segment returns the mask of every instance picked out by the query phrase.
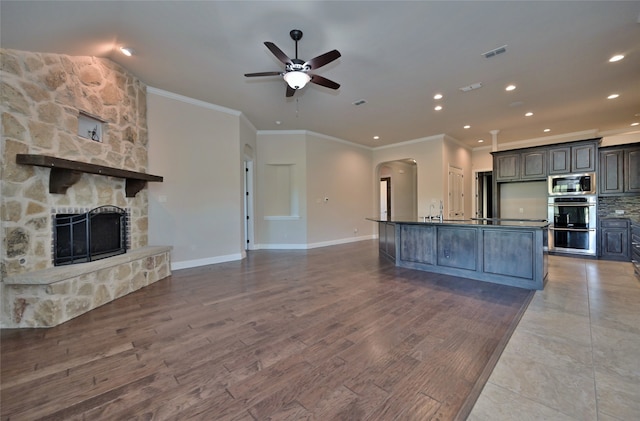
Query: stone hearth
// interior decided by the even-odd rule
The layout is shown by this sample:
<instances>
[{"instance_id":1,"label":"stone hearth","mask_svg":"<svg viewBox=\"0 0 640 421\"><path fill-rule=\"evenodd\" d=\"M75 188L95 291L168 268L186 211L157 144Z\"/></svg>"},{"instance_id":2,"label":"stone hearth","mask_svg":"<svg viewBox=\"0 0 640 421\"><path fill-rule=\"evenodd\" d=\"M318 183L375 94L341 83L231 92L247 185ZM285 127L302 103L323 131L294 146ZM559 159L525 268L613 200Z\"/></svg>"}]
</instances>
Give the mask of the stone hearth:
<instances>
[{"instance_id":1,"label":"stone hearth","mask_svg":"<svg viewBox=\"0 0 640 421\"><path fill-rule=\"evenodd\" d=\"M170 247L144 247L124 254L93 262L56 267L14 276L3 280L4 290L5 314L9 315L8 320L3 320L3 328L42 327L50 327L55 326L164 278L170 275Z\"/></svg>"}]
</instances>

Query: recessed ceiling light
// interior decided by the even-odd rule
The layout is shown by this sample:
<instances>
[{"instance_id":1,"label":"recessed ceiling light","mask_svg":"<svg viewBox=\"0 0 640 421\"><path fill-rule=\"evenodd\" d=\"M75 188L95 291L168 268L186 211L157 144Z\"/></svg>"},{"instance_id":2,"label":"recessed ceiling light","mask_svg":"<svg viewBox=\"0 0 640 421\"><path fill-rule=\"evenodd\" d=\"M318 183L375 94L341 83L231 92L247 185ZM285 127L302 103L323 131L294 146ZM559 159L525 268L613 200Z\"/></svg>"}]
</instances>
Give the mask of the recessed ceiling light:
<instances>
[{"instance_id":1,"label":"recessed ceiling light","mask_svg":"<svg viewBox=\"0 0 640 421\"><path fill-rule=\"evenodd\" d=\"M509 85L504 89L507 91L512 91L516 89L516 86L512 84L510 85Z\"/></svg>"},{"instance_id":2,"label":"recessed ceiling light","mask_svg":"<svg viewBox=\"0 0 640 421\"><path fill-rule=\"evenodd\" d=\"M635 122L630 124L632 125L630 126L636 126L640 125L640 123L639 122Z\"/></svg>"},{"instance_id":3,"label":"recessed ceiling light","mask_svg":"<svg viewBox=\"0 0 640 421\"><path fill-rule=\"evenodd\" d=\"M533 116L533 113L532 112L528 112L524 115L527 117Z\"/></svg>"},{"instance_id":4,"label":"recessed ceiling light","mask_svg":"<svg viewBox=\"0 0 640 421\"><path fill-rule=\"evenodd\" d=\"M434 110L438 111L442 110L443 107L439 105L437 106L436 107L435 105Z\"/></svg>"},{"instance_id":5,"label":"recessed ceiling light","mask_svg":"<svg viewBox=\"0 0 640 421\"><path fill-rule=\"evenodd\" d=\"M619 97L619 94L612 94L608 96L607 99L615 99Z\"/></svg>"},{"instance_id":6,"label":"recessed ceiling light","mask_svg":"<svg viewBox=\"0 0 640 421\"><path fill-rule=\"evenodd\" d=\"M464 129L468 129L472 126L468 125L463 126Z\"/></svg>"},{"instance_id":7,"label":"recessed ceiling light","mask_svg":"<svg viewBox=\"0 0 640 421\"><path fill-rule=\"evenodd\" d=\"M551 131L551 129L547 129L549 128L542 130L546 133Z\"/></svg>"},{"instance_id":8,"label":"recessed ceiling light","mask_svg":"<svg viewBox=\"0 0 640 421\"><path fill-rule=\"evenodd\" d=\"M374 141L375 140L378 140L379 138L379 136L373 136Z\"/></svg>"},{"instance_id":9,"label":"recessed ceiling light","mask_svg":"<svg viewBox=\"0 0 640 421\"><path fill-rule=\"evenodd\" d=\"M443 97L443 95L439 93L437 94L435 94L433 98L436 100L442 99Z\"/></svg>"},{"instance_id":10,"label":"recessed ceiling light","mask_svg":"<svg viewBox=\"0 0 640 421\"><path fill-rule=\"evenodd\" d=\"M276 126L277 125L281 125L281 121L275 121Z\"/></svg>"},{"instance_id":11,"label":"recessed ceiling light","mask_svg":"<svg viewBox=\"0 0 640 421\"><path fill-rule=\"evenodd\" d=\"M609 60L609 62L616 62L622 60L624 57L624 55L620 54L612 56Z\"/></svg>"},{"instance_id":12,"label":"recessed ceiling light","mask_svg":"<svg viewBox=\"0 0 640 421\"><path fill-rule=\"evenodd\" d=\"M482 143L485 141L483 139L479 139L478 142L478 143Z\"/></svg>"},{"instance_id":13,"label":"recessed ceiling light","mask_svg":"<svg viewBox=\"0 0 640 421\"><path fill-rule=\"evenodd\" d=\"M126 47L120 47L120 49L121 53L129 57L133 55L134 51L132 48Z\"/></svg>"}]
</instances>

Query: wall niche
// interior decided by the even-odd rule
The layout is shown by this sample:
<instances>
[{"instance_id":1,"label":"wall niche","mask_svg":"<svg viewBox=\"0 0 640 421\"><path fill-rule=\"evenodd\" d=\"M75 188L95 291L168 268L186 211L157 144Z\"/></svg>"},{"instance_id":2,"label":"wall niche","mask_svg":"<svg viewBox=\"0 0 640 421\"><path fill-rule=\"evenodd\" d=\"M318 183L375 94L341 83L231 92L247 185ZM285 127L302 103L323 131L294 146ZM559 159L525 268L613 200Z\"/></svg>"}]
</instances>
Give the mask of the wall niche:
<instances>
[{"instance_id":1,"label":"wall niche","mask_svg":"<svg viewBox=\"0 0 640 421\"><path fill-rule=\"evenodd\" d=\"M79 111L78 120L78 136L94 141L99 142L103 142L103 132L105 131L103 126L106 125L106 121L103 120L98 117L83 111Z\"/></svg>"}]
</instances>

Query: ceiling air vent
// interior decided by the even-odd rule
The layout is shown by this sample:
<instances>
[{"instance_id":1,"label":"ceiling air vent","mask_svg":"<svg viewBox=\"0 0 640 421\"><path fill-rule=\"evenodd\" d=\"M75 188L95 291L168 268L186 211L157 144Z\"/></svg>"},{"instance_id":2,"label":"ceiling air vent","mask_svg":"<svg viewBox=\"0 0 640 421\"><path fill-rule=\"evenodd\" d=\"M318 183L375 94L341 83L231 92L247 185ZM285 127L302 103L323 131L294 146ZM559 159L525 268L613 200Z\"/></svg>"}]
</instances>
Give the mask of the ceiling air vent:
<instances>
[{"instance_id":1,"label":"ceiling air vent","mask_svg":"<svg viewBox=\"0 0 640 421\"><path fill-rule=\"evenodd\" d=\"M480 82L479 82L463 87L459 88L459 90L463 92L467 92L478 89L482 87L482 83Z\"/></svg>"},{"instance_id":2,"label":"ceiling air vent","mask_svg":"<svg viewBox=\"0 0 640 421\"><path fill-rule=\"evenodd\" d=\"M482 54L485 58L490 58L495 56L506 52L506 49L507 45L503 45L503 46L497 48L486 52Z\"/></svg>"}]
</instances>

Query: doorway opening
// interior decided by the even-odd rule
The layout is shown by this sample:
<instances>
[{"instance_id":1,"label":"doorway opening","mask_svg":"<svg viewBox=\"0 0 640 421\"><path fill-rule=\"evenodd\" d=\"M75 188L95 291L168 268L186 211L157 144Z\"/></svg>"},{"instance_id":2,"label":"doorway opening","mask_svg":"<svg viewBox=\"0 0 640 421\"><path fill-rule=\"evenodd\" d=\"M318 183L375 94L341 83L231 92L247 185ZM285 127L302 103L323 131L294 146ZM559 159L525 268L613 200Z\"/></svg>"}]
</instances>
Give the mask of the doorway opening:
<instances>
[{"instance_id":1,"label":"doorway opening","mask_svg":"<svg viewBox=\"0 0 640 421\"><path fill-rule=\"evenodd\" d=\"M384 177L380 179L380 216L381 220L391 220L391 177Z\"/></svg>"},{"instance_id":2,"label":"doorway opening","mask_svg":"<svg viewBox=\"0 0 640 421\"><path fill-rule=\"evenodd\" d=\"M490 171L476 173L476 218L493 218L493 208L492 204L493 200L493 185L492 172Z\"/></svg>"}]
</instances>

